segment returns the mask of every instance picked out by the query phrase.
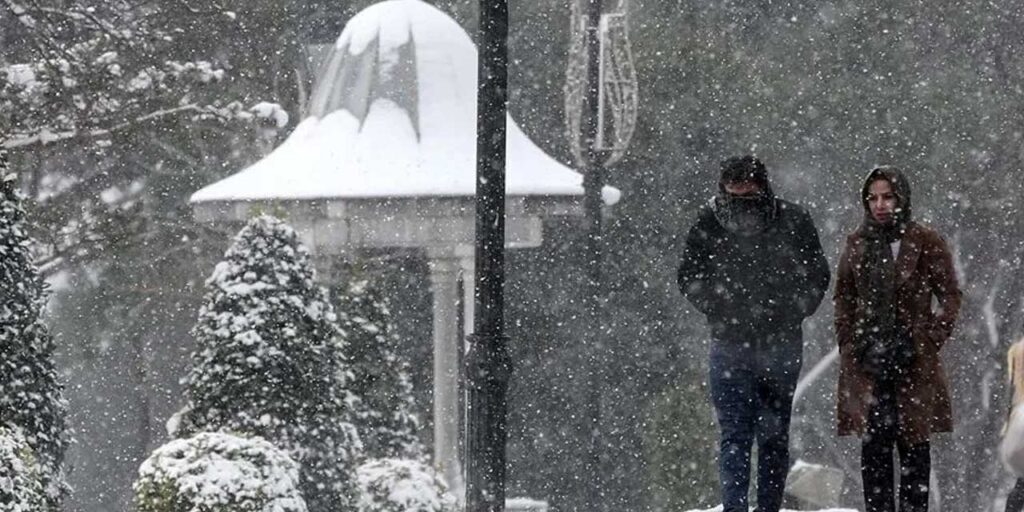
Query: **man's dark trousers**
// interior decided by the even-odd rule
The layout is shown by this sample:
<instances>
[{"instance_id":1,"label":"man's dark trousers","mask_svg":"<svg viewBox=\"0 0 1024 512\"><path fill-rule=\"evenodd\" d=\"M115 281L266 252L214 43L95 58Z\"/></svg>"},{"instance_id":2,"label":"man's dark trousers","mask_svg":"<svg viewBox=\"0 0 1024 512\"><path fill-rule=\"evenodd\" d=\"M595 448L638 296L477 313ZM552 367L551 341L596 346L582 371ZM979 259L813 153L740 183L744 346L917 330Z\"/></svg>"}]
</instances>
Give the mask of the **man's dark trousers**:
<instances>
[{"instance_id":1,"label":"man's dark trousers","mask_svg":"<svg viewBox=\"0 0 1024 512\"><path fill-rule=\"evenodd\" d=\"M756 439L758 446L758 471L757 494L758 512L778 512L782 503L785 480L789 466L789 430L792 401L802 362L802 342L800 338L784 340L773 336L747 341L713 341L711 347L709 377L711 395L721 432L719 460L724 512L747 512L752 443Z\"/></svg>"}]
</instances>

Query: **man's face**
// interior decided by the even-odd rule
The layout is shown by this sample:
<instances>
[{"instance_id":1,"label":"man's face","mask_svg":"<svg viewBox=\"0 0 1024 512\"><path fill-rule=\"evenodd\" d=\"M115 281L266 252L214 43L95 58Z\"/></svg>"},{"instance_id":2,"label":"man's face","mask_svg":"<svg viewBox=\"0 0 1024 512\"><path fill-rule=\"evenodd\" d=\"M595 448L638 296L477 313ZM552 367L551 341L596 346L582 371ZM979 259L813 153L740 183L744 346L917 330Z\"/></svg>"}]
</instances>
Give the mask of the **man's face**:
<instances>
[{"instance_id":1,"label":"man's face","mask_svg":"<svg viewBox=\"0 0 1024 512\"><path fill-rule=\"evenodd\" d=\"M725 191L730 195L742 197L749 197L756 196L761 190L761 186L753 181L736 181L734 182L729 182L724 185Z\"/></svg>"},{"instance_id":2,"label":"man's face","mask_svg":"<svg viewBox=\"0 0 1024 512\"><path fill-rule=\"evenodd\" d=\"M875 220L882 224L887 224L892 222L894 218L897 205L897 198L892 189L890 182L884 179L879 179L872 182L869 186L867 200L870 213Z\"/></svg>"}]
</instances>

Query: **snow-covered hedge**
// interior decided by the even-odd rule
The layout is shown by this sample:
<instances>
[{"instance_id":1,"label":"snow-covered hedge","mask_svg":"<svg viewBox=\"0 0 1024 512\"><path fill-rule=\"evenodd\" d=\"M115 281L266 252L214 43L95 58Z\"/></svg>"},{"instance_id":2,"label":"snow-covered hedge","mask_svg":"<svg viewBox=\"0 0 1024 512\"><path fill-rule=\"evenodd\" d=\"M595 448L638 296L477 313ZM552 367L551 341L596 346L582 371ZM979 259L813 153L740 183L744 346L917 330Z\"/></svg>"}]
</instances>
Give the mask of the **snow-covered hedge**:
<instances>
[{"instance_id":1,"label":"snow-covered hedge","mask_svg":"<svg viewBox=\"0 0 1024 512\"><path fill-rule=\"evenodd\" d=\"M17 430L0 427L0 510L7 512L37 512L44 509L46 505L46 499L39 469L32 451L25 438Z\"/></svg>"},{"instance_id":2,"label":"snow-covered hedge","mask_svg":"<svg viewBox=\"0 0 1024 512\"><path fill-rule=\"evenodd\" d=\"M34 263L31 249L35 244L28 234L30 230L23 205L24 199L15 176L5 174L5 153L0 150L0 425L18 429L30 449L37 466L47 501L46 505L33 512L58 512L66 488L61 467L67 442L65 422L66 405L54 360L55 344L41 317L47 300L47 287Z\"/></svg>"},{"instance_id":3,"label":"snow-covered hedge","mask_svg":"<svg viewBox=\"0 0 1024 512\"><path fill-rule=\"evenodd\" d=\"M346 334L346 348L353 377L349 382L351 391L360 399L356 406L356 427L362 435L366 456L372 458L422 459L426 452L416 433L420 425L413 411L415 407L408 363L400 354L401 341L395 332L392 316L382 291L369 280L362 278L350 278L334 289L339 328Z\"/></svg>"},{"instance_id":4,"label":"snow-covered hedge","mask_svg":"<svg viewBox=\"0 0 1024 512\"><path fill-rule=\"evenodd\" d=\"M362 444L353 420L355 398L348 389L349 372L344 335L338 328L336 315L325 290L317 283L310 255L291 226L269 215L252 218L237 236L207 282L207 293L193 332L196 342L193 364L185 380L188 403L178 419L177 435L183 437L202 432L222 431L262 437L284 451L299 465L300 489L310 512L353 512L357 492L354 480L355 466L362 458Z\"/></svg>"},{"instance_id":5,"label":"snow-covered hedge","mask_svg":"<svg viewBox=\"0 0 1024 512\"><path fill-rule=\"evenodd\" d=\"M140 467L138 480L134 483L135 501L138 512L306 512L306 505L298 489L298 466L286 453L259 437L246 438L224 433L200 433L190 438L174 440L157 449Z\"/></svg>"},{"instance_id":6,"label":"snow-covered hedge","mask_svg":"<svg viewBox=\"0 0 1024 512\"><path fill-rule=\"evenodd\" d=\"M449 492L445 484L431 467L415 460L387 458L389 459L372 459L362 464L357 471L357 478L360 490L360 495L358 507L359 512L451 512L455 510L455 501Z\"/></svg>"}]
</instances>

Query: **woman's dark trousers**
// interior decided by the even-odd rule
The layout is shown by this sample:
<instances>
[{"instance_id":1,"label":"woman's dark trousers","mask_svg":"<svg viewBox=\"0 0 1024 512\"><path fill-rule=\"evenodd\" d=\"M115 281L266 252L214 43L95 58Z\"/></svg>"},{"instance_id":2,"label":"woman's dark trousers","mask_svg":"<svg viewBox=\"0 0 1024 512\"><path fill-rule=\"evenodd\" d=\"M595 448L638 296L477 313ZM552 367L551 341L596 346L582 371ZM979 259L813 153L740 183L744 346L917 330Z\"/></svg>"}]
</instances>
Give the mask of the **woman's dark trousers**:
<instances>
[{"instance_id":1,"label":"woman's dark trousers","mask_svg":"<svg viewBox=\"0 0 1024 512\"><path fill-rule=\"evenodd\" d=\"M862 439L862 455L861 460L866 512L896 512L894 464L893 459L894 451L898 453L899 463L899 512L926 512L928 508L930 466L930 442L909 444L900 439L898 429L898 388L894 379L881 378L876 380L874 391L875 402L869 413L867 430Z\"/></svg>"},{"instance_id":2,"label":"woman's dark trousers","mask_svg":"<svg viewBox=\"0 0 1024 512\"><path fill-rule=\"evenodd\" d=\"M755 438L758 444L758 471L757 494L758 512L778 512L782 502L785 480L789 467L789 430L792 401L802 362L802 342L769 337L760 342L736 342L714 341L711 346L709 377L711 395L721 432L719 465L724 512L748 512L748 496L752 445Z\"/></svg>"},{"instance_id":3,"label":"woman's dark trousers","mask_svg":"<svg viewBox=\"0 0 1024 512\"><path fill-rule=\"evenodd\" d=\"M1018 478L1014 487L1007 498L1005 512L1021 512L1024 507L1024 478Z\"/></svg>"}]
</instances>

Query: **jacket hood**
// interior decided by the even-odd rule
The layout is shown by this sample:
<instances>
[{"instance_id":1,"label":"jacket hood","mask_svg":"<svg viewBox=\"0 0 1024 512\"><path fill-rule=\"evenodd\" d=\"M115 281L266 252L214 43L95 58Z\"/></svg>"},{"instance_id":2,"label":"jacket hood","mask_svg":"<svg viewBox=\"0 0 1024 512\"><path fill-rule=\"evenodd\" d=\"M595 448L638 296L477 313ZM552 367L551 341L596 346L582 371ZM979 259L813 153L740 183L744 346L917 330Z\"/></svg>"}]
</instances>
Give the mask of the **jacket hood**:
<instances>
[{"instance_id":1,"label":"jacket hood","mask_svg":"<svg viewBox=\"0 0 1024 512\"><path fill-rule=\"evenodd\" d=\"M906 224L912 220L912 206L910 185L902 170L896 167L887 165L874 168L869 172L862 185L861 194L862 206L866 216L870 219L870 207L868 203L868 197L870 184L879 179L883 179L889 182L897 199L897 205L896 220L898 224Z\"/></svg>"},{"instance_id":2,"label":"jacket hood","mask_svg":"<svg viewBox=\"0 0 1024 512\"><path fill-rule=\"evenodd\" d=\"M720 163L719 195L723 197L728 195L725 189L726 183L738 181L750 181L758 184L761 188L761 195L768 200L774 199L774 193L771 186L766 167L759 159L751 155L728 158Z\"/></svg>"}]
</instances>

